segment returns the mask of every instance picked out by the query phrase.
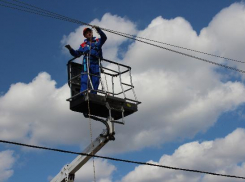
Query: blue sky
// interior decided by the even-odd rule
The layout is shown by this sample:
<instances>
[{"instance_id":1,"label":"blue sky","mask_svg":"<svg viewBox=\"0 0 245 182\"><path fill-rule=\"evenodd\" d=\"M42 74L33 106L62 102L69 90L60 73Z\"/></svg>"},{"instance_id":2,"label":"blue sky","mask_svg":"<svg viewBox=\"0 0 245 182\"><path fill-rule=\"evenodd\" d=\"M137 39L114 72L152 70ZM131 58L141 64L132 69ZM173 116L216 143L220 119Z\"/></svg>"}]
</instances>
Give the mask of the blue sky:
<instances>
[{"instance_id":1,"label":"blue sky","mask_svg":"<svg viewBox=\"0 0 245 182\"><path fill-rule=\"evenodd\" d=\"M142 102L137 113L133 116L126 118L126 126L118 126L116 140L105 146L99 154L103 155L142 161L153 161L160 164L244 176L245 163L244 146L240 145L245 140L244 107L245 101L244 97L245 89L243 75L158 49L130 41L108 33L108 40L104 47L104 57L119 61L132 66L137 95ZM0 83L0 139L60 148L65 150L80 151L90 143L88 121L80 114L69 111L68 104L65 100L69 94L67 83L66 63L71 57L63 47L67 42L75 48L84 40L81 32L83 28L71 23L0 7L1 38ZM232 1L228 0L216 1L207 0L203 1L186 0L158 1L76 1L70 2L62 0L46 1L33 1L25 0L24 2L86 22L126 33L133 33L140 36L244 61L245 6L243 1ZM47 181L58 173L61 168L75 157L74 155L32 150L9 145L0 144L0 159L5 162L0 162L0 180L11 182L38 181ZM233 180L161 169L154 169L116 162L97 160L96 165L97 181L103 182L118 181L126 182L131 181L200 181L204 182ZM90 163L79 171L76 181L93 181L92 166ZM202 55L194 54L201 57L245 70L245 66L240 64ZM93 122L93 137L97 136L103 128L100 124Z\"/></svg>"}]
</instances>

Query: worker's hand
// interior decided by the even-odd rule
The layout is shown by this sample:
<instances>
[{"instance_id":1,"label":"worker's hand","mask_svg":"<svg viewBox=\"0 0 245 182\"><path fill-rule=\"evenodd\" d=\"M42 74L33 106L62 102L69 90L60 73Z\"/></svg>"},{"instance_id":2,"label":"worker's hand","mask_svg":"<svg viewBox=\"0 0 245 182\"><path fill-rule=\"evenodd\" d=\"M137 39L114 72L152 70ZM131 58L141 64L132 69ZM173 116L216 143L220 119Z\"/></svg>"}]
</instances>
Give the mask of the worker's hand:
<instances>
[{"instance_id":1,"label":"worker's hand","mask_svg":"<svg viewBox=\"0 0 245 182\"><path fill-rule=\"evenodd\" d=\"M96 29L98 31L100 29L99 26L95 25L92 25L92 28Z\"/></svg>"},{"instance_id":2,"label":"worker's hand","mask_svg":"<svg viewBox=\"0 0 245 182\"><path fill-rule=\"evenodd\" d=\"M66 45L65 47L69 50L71 50L72 49L70 45Z\"/></svg>"}]
</instances>

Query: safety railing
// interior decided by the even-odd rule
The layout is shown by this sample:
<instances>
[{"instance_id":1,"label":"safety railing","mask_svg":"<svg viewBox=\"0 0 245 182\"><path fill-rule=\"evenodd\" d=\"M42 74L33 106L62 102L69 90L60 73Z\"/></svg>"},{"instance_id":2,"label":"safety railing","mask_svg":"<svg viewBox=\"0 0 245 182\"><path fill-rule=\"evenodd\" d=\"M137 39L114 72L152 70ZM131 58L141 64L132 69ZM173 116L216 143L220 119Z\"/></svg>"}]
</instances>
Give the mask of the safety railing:
<instances>
[{"instance_id":1,"label":"safety railing","mask_svg":"<svg viewBox=\"0 0 245 182\"><path fill-rule=\"evenodd\" d=\"M105 96L110 95L114 97L121 97L127 101L132 102L136 104L142 103L138 101L134 88L131 71L131 67L120 63L105 59L99 59L99 63L100 71L98 75L92 74L89 69L85 73L83 70L83 65L73 61L77 58L72 58L74 59L69 60L67 65L68 73L68 84L70 87L71 93L71 97L66 100L69 101L82 94L88 93L94 91L100 94ZM87 74L88 80L88 88L82 92L80 92L81 82L81 76ZM91 77L99 77L101 88L99 87L97 91L93 87L92 81ZM86 62L88 68L90 68L89 61L88 59ZM119 78L117 84L115 82L115 78ZM107 64L106 67L102 65L102 62ZM131 96L127 96L127 94L131 91ZM128 82L124 80L128 79ZM109 84L108 80L111 80Z\"/></svg>"}]
</instances>

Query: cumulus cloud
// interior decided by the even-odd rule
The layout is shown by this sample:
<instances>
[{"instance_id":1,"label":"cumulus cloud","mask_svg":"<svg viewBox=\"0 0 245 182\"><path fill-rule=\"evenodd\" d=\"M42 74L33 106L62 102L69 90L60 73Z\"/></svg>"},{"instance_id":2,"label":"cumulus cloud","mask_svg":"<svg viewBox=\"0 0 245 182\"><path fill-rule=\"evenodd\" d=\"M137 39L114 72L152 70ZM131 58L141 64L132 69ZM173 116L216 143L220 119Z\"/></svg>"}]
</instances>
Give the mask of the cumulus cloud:
<instances>
[{"instance_id":1,"label":"cumulus cloud","mask_svg":"<svg viewBox=\"0 0 245 182\"><path fill-rule=\"evenodd\" d=\"M116 142L109 143L102 151L107 152L122 152L160 145L166 142L193 137L200 132L204 132L215 123L224 112L234 110L245 102L245 88L242 82L231 80L224 74L217 71L217 67L200 61L185 57L137 42L132 42L121 61L133 67L133 78L138 98L143 103L139 107L139 112L126 118L126 126L116 126ZM0 97L0 138L26 141L33 143L72 144L81 144L85 145L90 141L88 121L80 114L69 111L69 103L65 101L69 96L69 90L67 84L57 89L55 81L51 79L49 73L40 73L31 83L17 83L12 85L7 93ZM95 20L91 23L119 30L126 33L137 33L137 35L160 41L167 42L212 53L226 51L220 48L221 43L218 38L215 42L211 37L223 30L216 27L223 26L222 17L230 16L236 23L237 28L243 29L243 23L244 16L234 16L245 14L244 5L240 3L231 6L218 14L212 21L208 27L204 28L199 35L193 30L189 22L180 17L169 20L159 17L155 18L145 29L138 32L135 25L130 20L106 13L101 20ZM118 59L118 53L126 39L108 33L108 40L104 47L105 57ZM68 43L75 47L83 41L82 32L83 27L79 27L71 34L63 38L62 44ZM93 130L96 137L102 129L101 124L93 121ZM241 43L236 44L236 40L234 37L233 48L240 48ZM226 30L226 40L234 26ZM231 36L239 36L240 41L244 35L233 34ZM239 52L239 56L244 57L244 52ZM211 31L214 26L216 31Z\"/></svg>"},{"instance_id":2,"label":"cumulus cloud","mask_svg":"<svg viewBox=\"0 0 245 182\"><path fill-rule=\"evenodd\" d=\"M133 67L133 77L137 94L143 104L139 106L139 113L129 118L129 124L118 129L120 134L116 136L118 140L116 144L119 151L139 149L140 147L160 145L165 142L188 137L192 137L199 132L205 132L210 126L214 125L218 118L225 112L234 110L240 105L244 104L244 86L242 82L234 81L230 81L227 77L230 73L223 74L217 71L217 67L198 60L182 56L140 43L136 42L131 45L129 50L124 57L123 62ZM223 30L219 29L214 33L210 30L214 23L217 27L222 24L222 17L233 12L231 19L236 22L237 29L243 29L244 24L242 24L244 17L236 16L241 14L245 15L244 4L240 3L230 6L216 16L207 28L203 29L200 35L197 34L186 20L180 17L169 20L159 17L155 18L146 29L139 32L137 35L164 42L170 42L174 44L216 54L220 49L221 41L214 42L210 37L214 36ZM240 49L240 43L234 42L233 49L237 48ZM231 26L226 35L229 37L229 33L235 36L232 32L233 28ZM126 138L131 138L125 145L120 145ZM225 60L219 59L213 59L216 61L225 64ZM244 57L244 52L240 51L239 56ZM238 34L237 40L245 36ZM202 55L202 57L210 59L210 57ZM207 35L202 34L205 30Z\"/></svg>"},{"instance_id":3,"label":"cumulus cloud","mask_svg":"<svg viewBox=\"0 0 245 182\"><path fill-rule=\"evenodd\" d=\"M6 181L12 176L14 172L12 168L14 164L16 159L13 156L13 154L14 152L10 150L8 150L0 152L0 182L2 182Z\"/></svg>"},{"instance_id":4,"label":"cumulus cloud","mask_svg":"<svg viewBox=\"0 0 245 182\"><path fill-rule=\"evenodd\" d=\"M235 3L228 7L223 9L220 13L216 15L210 23L209 26L203 29L200 34L200 38L206 39L211 48L215 50L217 54L227 57L235 58L241 61L244 61L244 51L245 43L243 40L245 28L245 6L243 2L239 3ZM242 64L230 61L228 61L227 64L238 67L244 70L245 66Z\"/></svg>"},{"instance_id":5,"label":"cumulus cloud","mask_svg":"<svg viewBox=\"0 0 245 182\"><path fill-rule=\"evenodd\" d=\"M158 162L153 161L149 161L150 163L154 163L162 165L169 166L191 169L206 171L217 173L227 174L231 175L244 176L245 158L244 151L245 153L245 146L241 145L245 138L245 130L240 128L225 137L221 139L217 139L213 141L197 142L197 141L185 144L181 146L171 155L163 155ZM162 182L160 181L169 182L184 182L188 181L195 182L209 182L226 181L232 182L241 181L243 180L228 178L220 177L208 175L203 175L195 173L191 173L187 172L170 170L156 167L144 166L139 166L125 176L121 181L124 182L134 181L137 182Z\"/></svg>"},{"instance_id":6,"label":"cumulus cloud","mask_svg":"<svg viewBox=\"0 0 245 182\"><path fill-rule=\"evenodd\" d=\"M19 83L11 85L9 91L4 96L0 97L0 136L2 139L26 142L31 143L35 143L70 144L79 144L83 142L85 137L89 139L88 122L79 113L75 113L69 110L69 103L65 100L70 97L67 84L60 88L55 87L56 83L46 72L41 73L29 83Z\"/></svg>"}]
</instances>

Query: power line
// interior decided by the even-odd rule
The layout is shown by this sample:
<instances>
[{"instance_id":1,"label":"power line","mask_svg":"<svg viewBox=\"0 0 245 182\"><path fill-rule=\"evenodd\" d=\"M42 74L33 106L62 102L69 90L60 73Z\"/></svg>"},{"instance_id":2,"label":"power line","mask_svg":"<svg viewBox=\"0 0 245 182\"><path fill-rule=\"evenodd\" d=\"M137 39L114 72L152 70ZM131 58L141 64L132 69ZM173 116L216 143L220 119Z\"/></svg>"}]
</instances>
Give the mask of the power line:
<instances>
[{"instance_id":1,"label":"power line","mask_svg":"<svg viewBox=\"0 0 245 182\"><path fill-rule=\"evenodd\" d=\"M116 31L113 32L121 33L120 34L128 36L137 38L153 42L162 44L170 46L177 48L178 48L194 52L203 54L215 57L224 59L232 61L241 63L245 63L244 61L242 61L234 59L221 56L216 55L209 53L204 52L192 49L183 47L181 46L171 44L163 42L150 39L147 38L134 35L120 32Z\"/></svg>"},{"instance_id":2,"label":"power line","mask_svg":"<svg viewBox=\"0 0 245 182\"><path fill-rule=\"evenodd\" d=\"M122 35L122 34L120 35L130 39L136 40L143 43L154 46L160 48L176 53L184 56L190 57L196 59L212 64L228 69L239 72L245 74L245 71L240 69L225 65L218 63L205 59L192 55L188 54L178 51L171 49L161 46L157 45L144 41L134 38L128 37L130 36ZM117 34L119 35L121 34L115 33L113 34Z\"/></svg>"},{"instance_id":3,"label":"power line","mask_svg":"<svg viewBox=\"0 0 245 182\"><path fill-rule=\"evenodd\" d=\"M99 158L116 161L128 163L143 165L152 166L162 168L170 169L180 171L192 172L197 173L206 174L210 175L226 177L230 178L245 179L245 177L232 175L228 175L217 173L209 172L205 171L188 169L175 167L168 166L164 165L149 163L145 162L135 161L123 159L115 158L111 157L107 157L98 155L93 155L85 153L74 152L72 151L64 150L53 148L44 147L35 145L31 145L22 143L8 141L4 140L0 140L1 143L3 143L15 145L26 147L39 149L44 150L53 151L63 153L73 154L87 156Z\"/></svg>"},{"instance_id":4,"label":"power line","mask_svg":"<svg viewBox=\"0 0 245 182\"><path fill-rule=\"evenodd\" d=\"M66 19L63 17L63 18L60 16L55 16L50 13L45 13L42 11L40 11L26 7L25 7L15 4L2 0L0 0L2 2L7 3L5 4L0 4L0 6L3 6L4 7L13 9L25 12L34 14L46 17L48 17L60 20L76 23L80 25L81 25L81 23L76 22ZM92 26L88 24L87 24L83 24L83 25ZM8 4L10 5L5 5ZM12 7L15 6L17 7ZM25 9L20 9L23 8ZM12 5L14 6L11 6Z\"/></svg>"},{"instance_id":5,"label":"power line","mask_svg":"<svg viewBox=\"0 0 245 182\"><path fill-rule=\"evenodd\" d=\"M68 17L42 9L38 7L25 3L15 0L14 1L18 2L25 5L29 6L36 9L33 9L4 1L2 0L0 0L0 1L19 7L27 9L27 10L20 9L15 7L12 7L0 4L0 6L3 6L14 9L31 13L37 14L41 16L44 16L57 19L74 23L82 25L93 26L89 24L78 20L72 19ZM150 45L160 48L179 54L196 59L209 63L235 71L242 73L245 73L245 71L243 70L232 67L218 63L205 59L178 51L174 50L148 42L140 40L141 39L136 38L137 36L132 37L132 35L123 33L116 31L100 27L102 29L108 32L116 34L130 39L134 40ZM234 61L233 59L222 57L221 58L232 60ZM242 63L241 61L234 60L236 61ZM34 10L37 9L39 10Z\"/></svg>"},{"instance_id":6,"label":"power line","mask_svg":"<svg viewBox=\"0 0 245 182\"><path fill-rule=\"evenodd\" d=\"M188 48L182 47L184 46L179 46L163 42L150 39L147 38L134 35L121 32L108 29L101 27L100 28L107 31L112 31L116 33L122 34L127 36L132 37L149 41L166 45L186 50L203 54L211 56L228 60L235 61L233 62L245 63L244 61L242 61L225 57L212 54L196 50ZM27 3L22 2L18 0L12 0L18 3L20 3L31 7L42 11L45 13L52 13L50 14L65 18L69 18L71 20L76 20L65 16L49 11L35 6ZM86 23L82 22L82 24L92 26Z\"/></svg>"}]
</instances>

